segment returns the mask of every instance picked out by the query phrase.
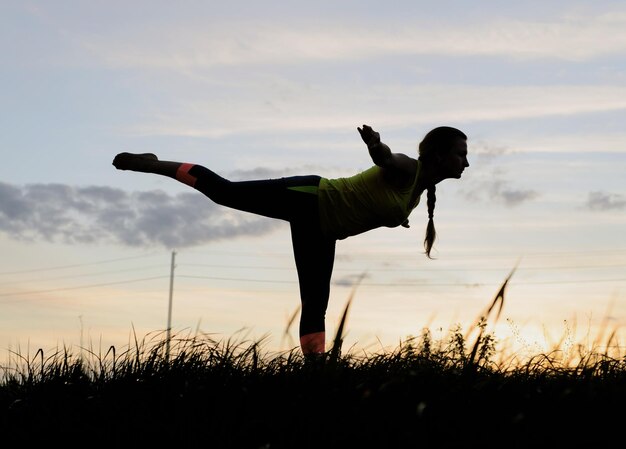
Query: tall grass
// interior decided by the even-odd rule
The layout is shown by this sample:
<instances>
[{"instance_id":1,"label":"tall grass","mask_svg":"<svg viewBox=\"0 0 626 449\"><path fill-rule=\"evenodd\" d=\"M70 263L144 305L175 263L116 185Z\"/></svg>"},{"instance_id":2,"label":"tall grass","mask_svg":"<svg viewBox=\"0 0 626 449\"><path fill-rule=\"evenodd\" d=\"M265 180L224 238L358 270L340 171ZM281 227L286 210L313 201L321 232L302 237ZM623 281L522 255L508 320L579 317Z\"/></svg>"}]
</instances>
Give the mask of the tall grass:
<instances>
[{"instance_id":1,"label":"tall grass","mask_svg":"<svg viewBox=\"0 0 626 449\"><path fill-rule=\"evenodd\" d=\"M521 362L515 355L497 358L496 338L489 328L499 317L512 271L487 307L467 330L456 324L442 339L434 339L428 327L402 341L395 349L379 353L342 350L350 305L357 287L349 297L329 352L314 360L303 358L298 348L277 352L266 351L264 339L254 341L241 334L222 340L201 332L174 335L168 340L162 331L139 338L135 333L128 347L85 348L77 355L65 347L48 354L40 349L34 355L14 353L11 364L0 368L0 439L9 447L59 442L66 446L83 446L90 441L122 447L175 444L179 447L248 448L423 447L520 447L552 445L574 447L597 447L622 441L616 431L624 420L621 408L626 397L626 356L608 350L618 346L616 332L608 332L603 347L599 338L592 346L579 344L576 357L564 357L559 347Z\"/></svg>"}]
</instances>

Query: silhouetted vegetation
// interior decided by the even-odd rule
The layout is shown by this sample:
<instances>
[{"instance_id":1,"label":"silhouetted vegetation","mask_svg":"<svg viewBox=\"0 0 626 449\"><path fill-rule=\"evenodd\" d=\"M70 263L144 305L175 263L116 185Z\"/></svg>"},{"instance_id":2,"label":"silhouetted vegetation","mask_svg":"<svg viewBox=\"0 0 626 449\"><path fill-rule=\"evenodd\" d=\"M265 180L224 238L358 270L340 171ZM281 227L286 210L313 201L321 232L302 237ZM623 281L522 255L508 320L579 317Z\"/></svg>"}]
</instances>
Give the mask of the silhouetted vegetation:
<instances>
[{"instance_id":1,"label":"silhouetted vegetation","mask_svg":"<svg viewBox=\"0 0 626 449\"><path fill-rule=\"evenodd\" d=\"M558 352L537 355L520 364L503 358L496 362L495 337L487 331L487 317L503 303L505 284L487 310L465 336L460 326L454 327L446 338L435 342L427 328L417 337L409 337L394 350L375 354L341 353L343 319L331 350L317 359L304 359L298 349L271 355L263 351L263 342L241 339L215 340L209 335L173 336L168 354L162 333L140 339L120 353L117 348L77 355L63 349L47 355L40 349L34 356L14 354L12 366L3 367L0 388L0 424L2 428L2 447L32 447L36 444L57 444L71 446L221 448L367 448L477 447L484 448L573 447L610 447L623 444L623 405L626 398L626 358L605 352L587 351L580 345L575 364L564 360ZM616 346L613 334L608 341Z\"/></svg>"},{"instance_id":2,"label":"silhouetted vegetation","mask_svg":"<svg viewBox=\"0 0 626 449\"><path fill-rule=\"evenodd\" d=\"M215 341L206 335L173 340L170 361L165 358L164 341L142 341L120 354L112 347L104 354L92 353L82 358L63 350L49 356L39 351L31 358L22 357L22 366L5 368L0 393L0 418L3 442L18 446L55 442L67 445L107 444L119 447L175 444L179 447L241 448L372 447L384 448L469 446L474 447L524 447L553 444L557 447L597 447L622 440L623 404L626 397L625 359L614 359L604 355L590 354L576 367L564 367L548 355L540 355L521 366L505 368L492 363L493 339L487 335L469 349L458 328L446 342L433 342L428 331L403 343L394 352L367 356L329 354L316 360L304 360L296 350L268 358L259 342Z\"/></svg>"}]
</instances>

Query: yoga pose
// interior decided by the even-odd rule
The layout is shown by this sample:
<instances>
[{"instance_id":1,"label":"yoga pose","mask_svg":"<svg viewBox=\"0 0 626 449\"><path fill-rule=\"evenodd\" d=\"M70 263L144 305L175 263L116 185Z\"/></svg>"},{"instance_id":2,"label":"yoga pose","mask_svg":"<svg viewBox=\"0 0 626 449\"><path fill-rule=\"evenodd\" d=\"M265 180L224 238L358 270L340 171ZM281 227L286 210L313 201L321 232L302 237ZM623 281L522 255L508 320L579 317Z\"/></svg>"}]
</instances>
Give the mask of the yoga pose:
<instances>
[{"instance_id":1,"label":"yoga pose","mask_svg":"<svg viewBox=\"0 0 626 449\"><path fill-rule=\"evenodd\" d=\"M299 332L301 350L305 356L325 353L325 315L329 298L336 241L380 227L409 227L408 218L413 209L418 205L421 193L427 189L428 223L424 243L425 253L429 258L436 235L433 220L435 201L435 185L445 179L460 178L468 164L466 135L457 129L449 127L439 127L428 132L420 144L418 158L413 158L401 153L393 153L387 145L381 142L379 133L366 125L357 128L368 149L374 166L349 178L329 179L314 175L252 181L231 182L201 165L160 160L153 154L120 153L112 160L116 169L158 174L171 177L196 189L220 205L289 222L302 302Z\"/></svg>"}]
</instances>

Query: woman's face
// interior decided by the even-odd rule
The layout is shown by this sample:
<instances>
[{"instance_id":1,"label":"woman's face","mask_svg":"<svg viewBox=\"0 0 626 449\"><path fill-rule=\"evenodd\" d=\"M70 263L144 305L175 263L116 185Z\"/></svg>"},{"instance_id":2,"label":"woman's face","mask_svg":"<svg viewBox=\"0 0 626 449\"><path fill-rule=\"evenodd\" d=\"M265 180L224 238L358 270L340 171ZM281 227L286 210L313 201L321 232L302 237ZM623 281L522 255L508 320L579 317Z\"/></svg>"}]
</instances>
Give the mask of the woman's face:
<instances>
[{"instance_id":1,"label":"woman's face","mask_svg":"<svg viewBox=\"0 0 626 449\"><path fill-rule=\"evenodd\" d=\"M439 165L440 176L441 180L449 178L454 178L459 179L466 168L470 166L467 158L468 152L466 139L458 138L455 142L449 152L444 155L440 160Z\"/></svg>"}]
</instances>

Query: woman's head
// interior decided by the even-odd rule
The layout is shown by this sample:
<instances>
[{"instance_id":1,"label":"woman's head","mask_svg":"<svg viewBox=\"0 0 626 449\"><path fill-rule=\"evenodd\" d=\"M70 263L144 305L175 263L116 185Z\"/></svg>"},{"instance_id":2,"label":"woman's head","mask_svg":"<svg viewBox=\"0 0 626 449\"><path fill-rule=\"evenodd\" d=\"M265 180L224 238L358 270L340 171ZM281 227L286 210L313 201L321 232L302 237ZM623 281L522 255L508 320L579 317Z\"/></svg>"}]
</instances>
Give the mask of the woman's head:
<instances>
[{"instance_id":1,"label":"woman's head","mask_svg":"<svg viewBox=\"0 0 626 449\"><path fill-rule=\"evenodd\" d=\"M421 158L427 158L436 153L444 152L458 139L467 140L467 136L461 131L459 129L447 126L440 126L429 131L425 136L419 146L419 154Z\"/></svg>"},{"instance_id":2,"label":"woman's head","mask_svg":"<svg viewBox=\"0 0 626 449\"><path fill-rule=\"evenodd\" d=\"M433 220L436 197L436 184L446 178L460 178L465 168L470 166L467 160L467 136L458 129L446 126L435 128L426 134L419 146L419 159L422 164L426 180L428 214L429 218L424 244L426 254L430 259L430 253L436 237L436 233Z\"/></svg>"},{"instance_id":3,"label":"woman's head","mask_svg":"<svg viewBox=\"0 0 626 449\"><path fill-rule=\"evenodd\" d=\"M463 170L470 165L467 161L467 136L461 131L455 128L444 126L434 128L434 129L427 133L423 140L419 143L419 160L428 167L433 176L433 184L447 178L460 178Z\"/></svg>"}]
</instances>

